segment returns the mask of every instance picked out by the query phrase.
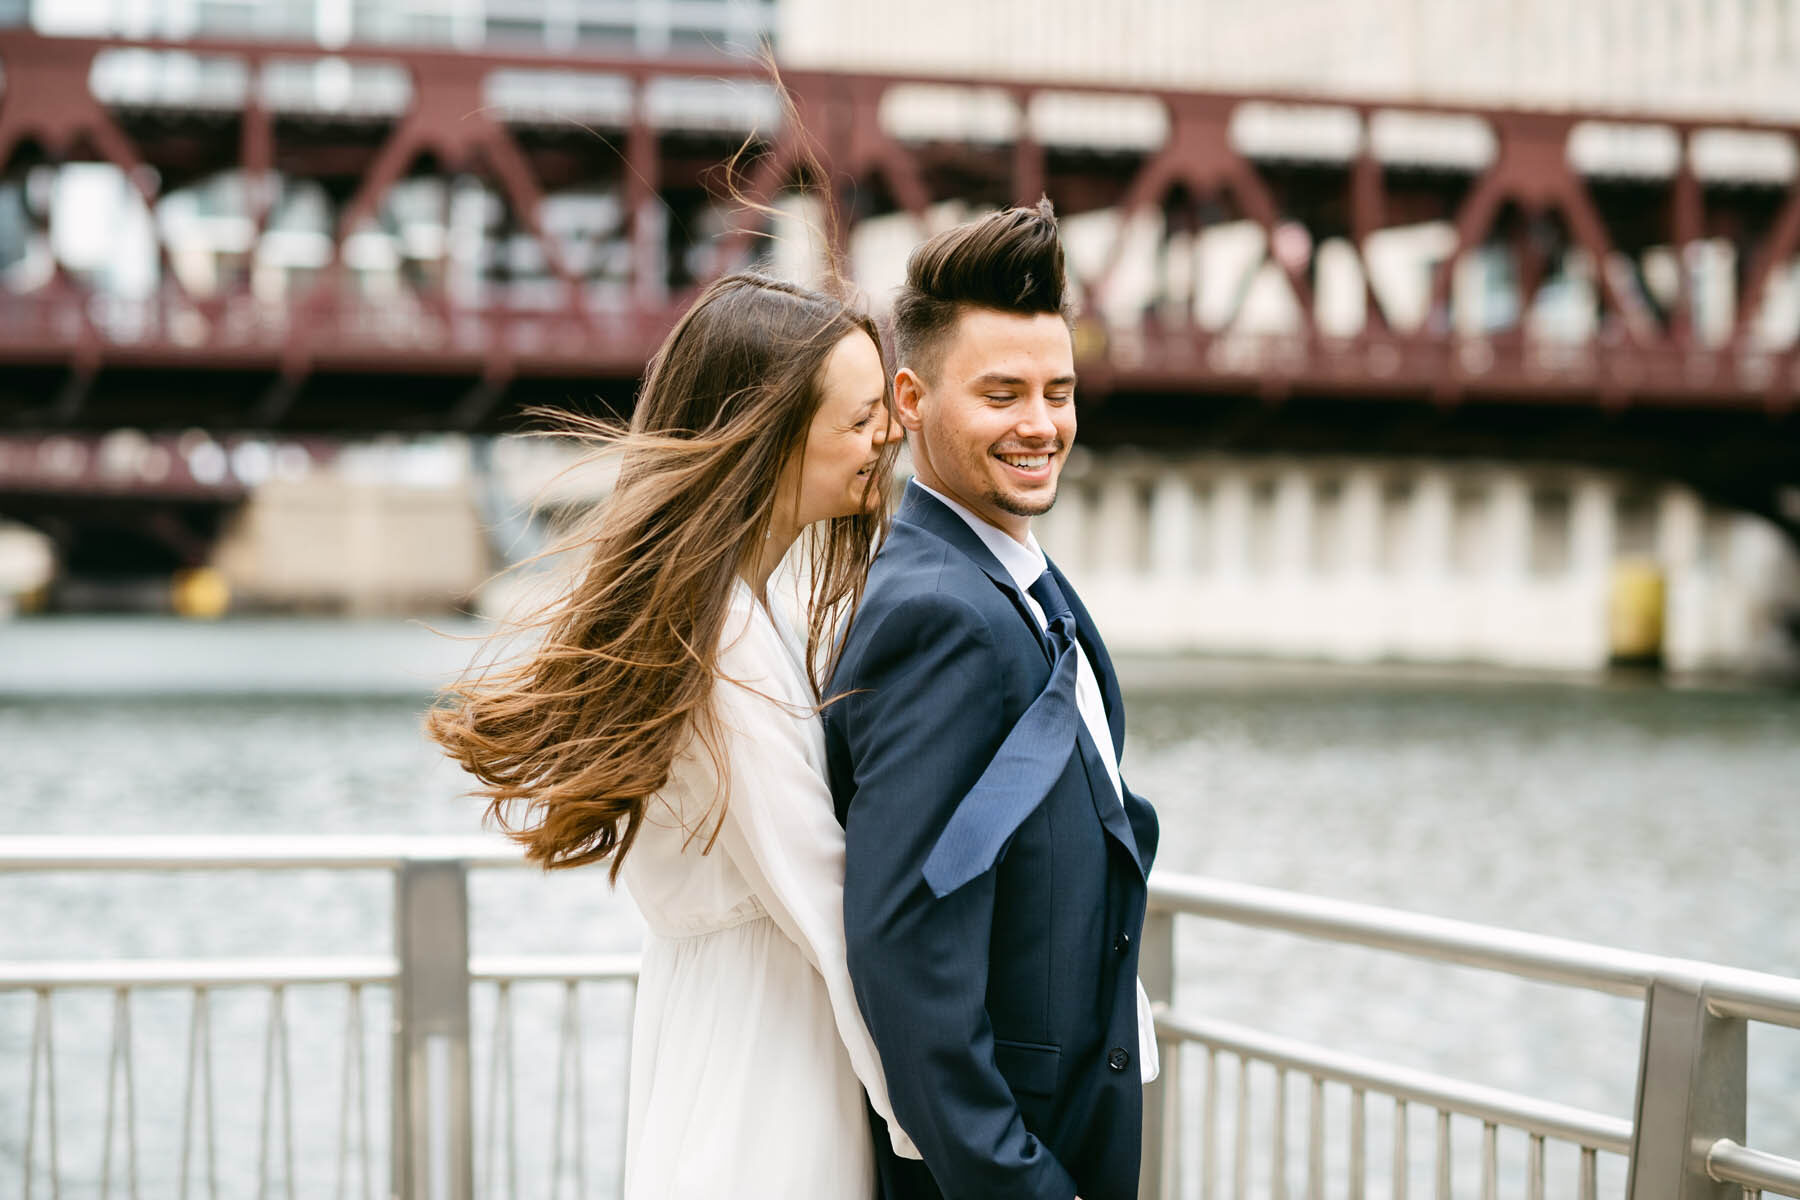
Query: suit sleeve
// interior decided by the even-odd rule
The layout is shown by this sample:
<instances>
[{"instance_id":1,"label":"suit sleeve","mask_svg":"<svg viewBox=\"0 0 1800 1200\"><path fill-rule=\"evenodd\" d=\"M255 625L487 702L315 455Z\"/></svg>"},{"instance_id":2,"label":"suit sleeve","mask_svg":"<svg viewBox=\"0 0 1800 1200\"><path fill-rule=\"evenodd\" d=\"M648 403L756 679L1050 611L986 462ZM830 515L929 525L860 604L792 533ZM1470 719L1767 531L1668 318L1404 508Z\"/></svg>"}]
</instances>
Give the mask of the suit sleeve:
<instances>
[{"instance_id":1,"label":"suit sleeve","mask_svg":"<svg viewBox=\"0 0 1800 1200\"><path fill-rule=\"evenodd\" d=\"M847 967L843 921L844 833L836 820L828 781L805 755L809 724L817 719L810 707L785 705L775 699L756 633L750 632L722 650L713 702L723 740L730 784L719 832L720 844L773 920L824 979L839 1037L875 1111L886 1121L896 1154L917 1159L920 1154L893 1117L880 1061L857 1005Z\"/></svg>"},{"instance_id":2,"label":"suit sleeve","mask_svg":"<svg viewBox=\"0 0 1800 1200\"><path fill-rule=\"evenodd\" d=\"M983 771L1010 728L995 692L1001 674L997 648L985 621L973 607L953 597L925 594L887 611L862 643L843 720L853 791L846 814L845 914L850 970L862 1009L887 1071L889 1093L897 1119L913 1137L946 1200L1069 1200L1076 1191L1069 1173L1025 1125L1010 1087L997 1067L985 1000L995 881L991 871L939 900L923 877L923 864L952 813Z\"/></svg>"}]
</instances>

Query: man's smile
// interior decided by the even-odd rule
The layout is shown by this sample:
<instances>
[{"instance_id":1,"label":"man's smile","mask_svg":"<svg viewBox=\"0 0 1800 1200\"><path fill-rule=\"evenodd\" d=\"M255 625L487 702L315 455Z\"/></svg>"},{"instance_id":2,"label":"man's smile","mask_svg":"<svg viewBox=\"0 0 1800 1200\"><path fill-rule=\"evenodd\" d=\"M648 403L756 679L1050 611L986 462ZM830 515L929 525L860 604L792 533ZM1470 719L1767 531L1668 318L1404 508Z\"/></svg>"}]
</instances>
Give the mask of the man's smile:
<instances>
[{"instance_id":1,"label":"man's smile","mask_svg":"<svg viewBox=\"0 0 1800 1200\"><path fill-rule=\"evenodd\" d=\"M1049 478L1051 466L1057 456L1054 450L1041 450L1030 452L993 451L991 456L1008 469L1009 473L1024 482L1040 482Z\"/></svg>"}]
</instances>

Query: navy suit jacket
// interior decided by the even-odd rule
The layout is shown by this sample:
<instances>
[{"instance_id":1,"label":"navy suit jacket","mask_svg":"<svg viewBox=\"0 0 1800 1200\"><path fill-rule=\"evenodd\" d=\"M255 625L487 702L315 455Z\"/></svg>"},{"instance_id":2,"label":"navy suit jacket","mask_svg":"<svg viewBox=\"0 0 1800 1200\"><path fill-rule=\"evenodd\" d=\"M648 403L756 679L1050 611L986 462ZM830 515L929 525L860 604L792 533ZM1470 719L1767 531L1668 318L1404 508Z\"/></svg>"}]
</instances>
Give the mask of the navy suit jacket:
<instances>
[{"instance_id":1,"label":"navy suit jacket","mask_svg":"<svg viewBox=\"0 0 1800 1200\"><path fill-rule=\"evenodd\" d=\"M1051 674L1053 649L1003 566L957 514L917 487L910 487L871 574L828 694L839 698L825 710L828 761L837 812L846 829L845 918L849 965L861 1008L881 1056L895 1113L924 1155L924 1165L893 1157L885 1136L876 1137L884 1195L893 1200L946 1197L950 1200L1119 1200L1137 1195L1142 1105L1136 1005L1138 942L1159 826L1149 804L1126 789L1122 807L1084 726L1072 730L1068 762L1042 802L1018 825L994 866L940 898L927 883L922 869L946 823ZM1116 675L1092 621L1068 582L1056 572L1102 690L1115 754L1123 747L1124 717Z\"/></svg>"}]
</instances>

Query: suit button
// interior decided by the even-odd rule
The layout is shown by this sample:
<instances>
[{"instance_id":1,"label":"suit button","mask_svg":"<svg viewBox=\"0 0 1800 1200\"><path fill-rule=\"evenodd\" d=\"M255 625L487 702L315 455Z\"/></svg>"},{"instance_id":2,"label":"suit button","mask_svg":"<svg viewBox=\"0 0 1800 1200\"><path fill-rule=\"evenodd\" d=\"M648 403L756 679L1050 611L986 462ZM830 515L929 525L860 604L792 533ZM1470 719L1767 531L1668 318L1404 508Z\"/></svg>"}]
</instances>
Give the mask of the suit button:
<instances>
[{"instance_id":1,"label":"suit button","mask_svg":"<svg viewBox=\"0 0 1800 1200\"><path fill-rule=\"evenodd\" d=\"M1113 951L1120 953L1125 953L1129 948L1131 944L1131 936L1127 933L1121 932L1116 937L1113 943Z\"/></svg>"},{"instance_id":2,"label":"suit button","mask_svg":"<svg viewBox=\"0 0 1800 1200\"><path fill-rule=\"evenodd\" d=\"M1109 1053L1107 1057L1108 1066L1115 1072L1123 1072L1130 1065L1131 1055L1124 1048L1114 1048Z\"/></svg>"}]
</instances>

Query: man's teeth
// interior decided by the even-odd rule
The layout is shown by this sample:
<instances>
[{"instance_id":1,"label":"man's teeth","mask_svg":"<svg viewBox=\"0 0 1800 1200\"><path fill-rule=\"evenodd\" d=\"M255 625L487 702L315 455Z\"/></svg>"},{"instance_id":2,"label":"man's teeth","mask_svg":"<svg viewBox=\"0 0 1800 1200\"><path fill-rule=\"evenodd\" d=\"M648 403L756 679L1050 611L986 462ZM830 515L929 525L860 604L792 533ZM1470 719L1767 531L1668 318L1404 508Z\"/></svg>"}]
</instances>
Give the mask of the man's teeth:
<instances>
[{"instance_id":1,"label":"man's teeth","mask_svg":"<svg viewBox=\"0 0 1800 1200\"><path fill-rule=\"evenodd\" d=\"M997 456L1004 462L1015 467L1029 470L1041 468L1049 462L1049 455L1012 455L1002 454Z\"/></svg>"}]
</instances>

